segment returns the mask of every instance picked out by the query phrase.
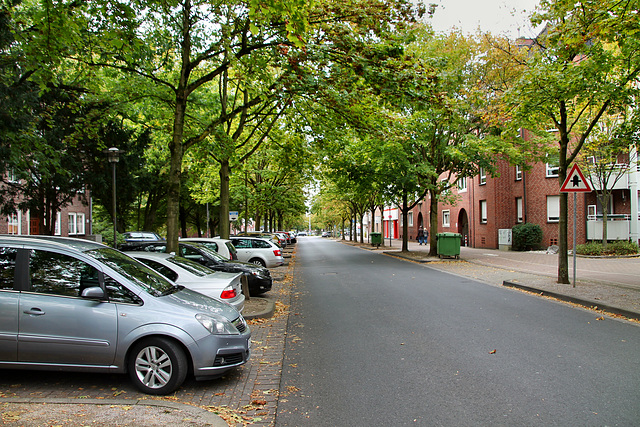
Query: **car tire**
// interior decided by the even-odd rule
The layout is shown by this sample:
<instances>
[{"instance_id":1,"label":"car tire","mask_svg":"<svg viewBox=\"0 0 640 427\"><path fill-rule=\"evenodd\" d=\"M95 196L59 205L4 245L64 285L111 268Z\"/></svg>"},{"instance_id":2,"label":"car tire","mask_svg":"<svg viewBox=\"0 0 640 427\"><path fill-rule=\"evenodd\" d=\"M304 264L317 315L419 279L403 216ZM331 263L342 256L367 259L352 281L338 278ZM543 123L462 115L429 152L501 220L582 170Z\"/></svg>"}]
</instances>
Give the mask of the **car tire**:
<instances>
[{"instance_id":1,"label":"car tire","mask_svg":"<svg viewBox=\"0 0 640 427\"><path fill-rule=\"evenodd\" d=\"M249 262L259 266L266 267L266 264L262 259L258 258L253 258L252 260L251 258Z\"/></svg>"},{"instance_id":2,"label":"car tire","mask_svg":"<svg viewBox=\"0 0 640 427\"><path fill-rule=\"evenodd\" d=\"M188 362L184 351L178 344L166 338L158 337L152 337L144 340L136 344L131 350L128 362L128 370L130 377L137 388L148 394L157 395L166 395L177 389L185 380L188 369Z\"/></svg>"}]
</instances>

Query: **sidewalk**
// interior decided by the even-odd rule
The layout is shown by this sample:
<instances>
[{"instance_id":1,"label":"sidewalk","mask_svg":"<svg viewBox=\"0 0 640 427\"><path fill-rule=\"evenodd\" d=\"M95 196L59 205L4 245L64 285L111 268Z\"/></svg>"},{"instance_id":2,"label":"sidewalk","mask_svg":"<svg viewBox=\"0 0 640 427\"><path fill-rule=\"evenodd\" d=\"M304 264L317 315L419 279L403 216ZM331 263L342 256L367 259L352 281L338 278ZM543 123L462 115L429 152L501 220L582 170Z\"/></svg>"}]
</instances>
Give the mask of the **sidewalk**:
<instances>
[{"instance_id":1,"label":"sidewalk","mask_svg":"<svg viewBox=\"0 0 640 427\"><path fill-rule=\"evenodd\" d=\"M400 253L402 241L394 240L391 247L387 246L377 249L389 255L410 259L415 262L428 262L430 267L471 278L494 285L514 287L592 308L633 319L640 320L640 257L577 257L576 287L573 287L573 257L569 254L569 272L571 284L557 284L558 255L544 252L521 252L461 247L460 259L441 259L428 256L428 246L420 245L416 242L409 242L409 253Z\"/></svg>"}]
</instances>

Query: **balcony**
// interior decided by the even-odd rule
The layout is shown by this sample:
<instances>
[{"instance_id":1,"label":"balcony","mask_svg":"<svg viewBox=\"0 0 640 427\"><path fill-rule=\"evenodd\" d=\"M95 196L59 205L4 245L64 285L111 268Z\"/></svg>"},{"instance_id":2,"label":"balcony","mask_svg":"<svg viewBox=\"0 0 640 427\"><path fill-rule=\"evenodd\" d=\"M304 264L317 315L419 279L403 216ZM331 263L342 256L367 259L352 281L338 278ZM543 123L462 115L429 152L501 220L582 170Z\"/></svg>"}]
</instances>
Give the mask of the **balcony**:
<instances>
[{"instance_id":1,"label":"balcony","mask_svg":"<svg viewBox=\"0 0 640 427\"><path fill-rule=\"evenodd\" d=\"M607 218L607 240L628 240L630 237L630 230L631 216L627 214L610 214ZM602 215L588 215L587 221L586 234L587 240L601 240L602 238L603 224Z\"/></svg>"}]
</instances>

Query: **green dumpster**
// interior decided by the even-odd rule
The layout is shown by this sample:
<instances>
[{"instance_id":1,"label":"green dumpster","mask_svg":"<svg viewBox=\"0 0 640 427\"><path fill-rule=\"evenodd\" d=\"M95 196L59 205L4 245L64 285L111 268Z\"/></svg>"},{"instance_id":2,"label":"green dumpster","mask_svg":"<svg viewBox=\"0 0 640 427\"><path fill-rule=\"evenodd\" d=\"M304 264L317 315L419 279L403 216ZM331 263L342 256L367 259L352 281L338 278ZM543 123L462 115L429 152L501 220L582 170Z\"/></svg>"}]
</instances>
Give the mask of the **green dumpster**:
<instances>
[{"instance_id":1,"label":"green dumpster","mask_svg":"<svg viewBox=\"0 0 640 427\"><path fill-rule=\"evenodd\" d=\"M370 234L371 244L378 247L383 243L382 240L382 233L378 232L371 232Z\"/></svg>"},{"instance_id":2,"label":"green dumpster","mask_svg":"<svg viewBox=\"0 0 640 427\"><path fill-rule=\"evenodd\" d=\"M436 237L437 237L437 252L440 258L445 257L452 257L459 258L460 252L461 239L462 235L458 233L438 233Z\"/></svg>"}]
</instances>

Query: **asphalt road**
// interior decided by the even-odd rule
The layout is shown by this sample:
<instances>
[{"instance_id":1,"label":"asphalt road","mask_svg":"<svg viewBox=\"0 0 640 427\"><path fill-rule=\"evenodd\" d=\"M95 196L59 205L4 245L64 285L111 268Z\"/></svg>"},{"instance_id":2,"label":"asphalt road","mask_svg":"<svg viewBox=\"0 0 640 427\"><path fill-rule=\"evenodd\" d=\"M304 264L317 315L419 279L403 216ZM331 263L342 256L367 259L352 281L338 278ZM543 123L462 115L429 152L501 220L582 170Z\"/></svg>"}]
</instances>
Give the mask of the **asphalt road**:
<instances>
[{"instance_id":1,"label":"asphalt road","mask_svg":"<svg viewBox=\"0 0 640 427\"><path fill-rule=\"evenodd\" d=\"M287 335L276 427L291 426L509 425L544 426L636 426L640 424L640 327L631 323L613 320L598 320L598 314L504 288L492 286L416 264L324 239L302 239L298 245L294 279L295 284Z\"/></svg>"}]
</instances>

